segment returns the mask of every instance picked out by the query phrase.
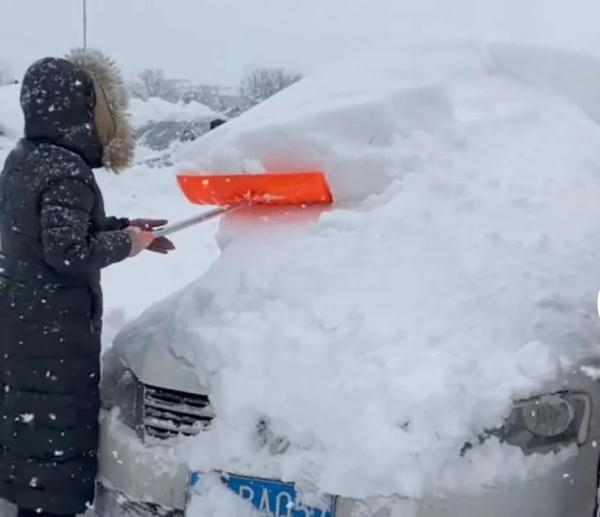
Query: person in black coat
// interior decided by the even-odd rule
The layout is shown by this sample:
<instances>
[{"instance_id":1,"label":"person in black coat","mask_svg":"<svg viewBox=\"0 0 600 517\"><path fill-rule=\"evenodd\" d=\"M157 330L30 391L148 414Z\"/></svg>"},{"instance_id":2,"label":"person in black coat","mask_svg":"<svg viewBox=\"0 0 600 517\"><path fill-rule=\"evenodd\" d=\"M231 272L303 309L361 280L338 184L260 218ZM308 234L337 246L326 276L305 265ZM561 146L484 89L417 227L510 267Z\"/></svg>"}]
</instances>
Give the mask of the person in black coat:
<instances>
[{"instance_id":1,"label":"person in black coat","mask_svg":"<svg viewBox=\"0 0 600 517\"><path fill-rule=\"evenodd\" d=\"M114 64L97 51L76 51L66 59L44 58L30 66L22 82L21 103L25 118L25 135L8 157L0 177L0 496L18 505L20 515L73 515L84 512L93 502L97 464L100 359L102 315L101 269L147 249L164 253L174 248L167 239L154 239L151 230L167 221L119 219L105 216L103 198L91 169L104 167L117 171L127 167L133 153L133 141L126 115L127 95Z\"/></svg>"}]
</instances>

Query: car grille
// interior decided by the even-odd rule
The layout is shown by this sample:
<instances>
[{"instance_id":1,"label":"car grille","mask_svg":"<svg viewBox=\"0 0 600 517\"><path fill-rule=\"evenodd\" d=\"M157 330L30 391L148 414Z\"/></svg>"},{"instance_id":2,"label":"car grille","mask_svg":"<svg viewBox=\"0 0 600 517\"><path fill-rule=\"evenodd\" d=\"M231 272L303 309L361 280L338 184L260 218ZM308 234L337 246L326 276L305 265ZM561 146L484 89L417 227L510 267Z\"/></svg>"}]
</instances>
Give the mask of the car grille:
<instances>
[{"instance_id":1,"label":"car grille","mask_svg":"<svg viewBox=\"0 0 600 517\"><path fill-rule=\"evenodd\" d=\"M165 439L178 436L192 436L209 426L214 416L214 412L207 396L145 385L144 390L143 425L144 436Z\"/></svg>"}]
</instances>

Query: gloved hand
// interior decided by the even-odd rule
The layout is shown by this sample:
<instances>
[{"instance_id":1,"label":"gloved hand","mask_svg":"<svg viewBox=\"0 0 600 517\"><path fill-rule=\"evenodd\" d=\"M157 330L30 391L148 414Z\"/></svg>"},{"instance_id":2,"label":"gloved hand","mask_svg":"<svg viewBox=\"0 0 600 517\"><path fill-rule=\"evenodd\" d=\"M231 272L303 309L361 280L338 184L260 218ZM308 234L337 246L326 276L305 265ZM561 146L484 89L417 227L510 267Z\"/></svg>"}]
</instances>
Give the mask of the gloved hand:
<instances>
[{"instance_id":1,"label":"gloved hand","mask_svg":"<svg viewBox=\"0 0 600 517\"><path fill-rule=\"evenodd\" d=\"M137 255L142 251L150 246L155 239L153 233L149 231L145 231L135 226L128 226L125 230L128 234L131 241L131 249L128 257L133 257Z\"/></svg>"},{"instance_id":2,"label":"gloved hand","mask_svg":"<svg viewBox=\"0 0 600 517\"><path fill-rule=\"evenodd\" d=\"M143 230L150 231L166 226L168 224L168 220L162 219L147 219L141 218L139 219L134 219L129 221L129 225L135 227L139 228Z\"/></svg>"},{"instance_id":3,"label":"gloved hand","mask_svg":"<svg viewBox=\"0 0 600 517\"><path fill-rule=\"evenodd\" d=\"M147 219L142 218L129 221L130 226L141 229L145 231L149 231L166 226L168 224L168 220L162 219ZM165 237L156 237L146 249L155 253L166 254L175 249L174 243L169 239Z\"/></svg>"},{"instance_id":4,"label":"gloved hand","mask_svg":"<svg viewBox=\"0 0 600 517\"><path fill-rule=\"evenodd\" d=\"M162 254L166 254L171 251L175 250L175 245L171 240L164 236L160 236L155 238L147 248L150 251Z\"/></svg>"}]
</instances>

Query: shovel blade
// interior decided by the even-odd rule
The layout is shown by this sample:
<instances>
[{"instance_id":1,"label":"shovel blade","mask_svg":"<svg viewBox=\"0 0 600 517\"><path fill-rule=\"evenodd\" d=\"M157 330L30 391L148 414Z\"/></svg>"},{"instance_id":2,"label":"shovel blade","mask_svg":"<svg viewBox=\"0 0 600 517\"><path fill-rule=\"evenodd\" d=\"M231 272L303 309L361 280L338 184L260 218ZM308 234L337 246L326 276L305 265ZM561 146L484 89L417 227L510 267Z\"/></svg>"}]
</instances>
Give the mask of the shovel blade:
<instances>
[{"instance_id":1,"label":"shovel blade","mask_svg":"<svg viewBox=\"0 0 600 517\"><path fill-rule=\"evenodd\" d=\"M273 205L278 206L297 205L330 204L334 201L323 172L295 172L287 173L283 172L258 174L230 174L226 175L202 173L198 174L190 173L183 173L177 176L180 188L189 201L194 204L224 206L234 205L245 202L251 205Z\"/></svg>"}]
</instances>

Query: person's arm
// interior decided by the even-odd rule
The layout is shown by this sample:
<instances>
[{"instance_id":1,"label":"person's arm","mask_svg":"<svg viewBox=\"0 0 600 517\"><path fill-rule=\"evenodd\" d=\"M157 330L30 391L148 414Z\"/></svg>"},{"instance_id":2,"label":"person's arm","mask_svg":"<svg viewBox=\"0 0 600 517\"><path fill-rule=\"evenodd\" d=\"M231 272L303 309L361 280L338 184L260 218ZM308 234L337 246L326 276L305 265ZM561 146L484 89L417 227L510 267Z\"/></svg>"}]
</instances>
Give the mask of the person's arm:
<instances>
[{"instance_id":1,"label":"person's arm","mask_svg":"<svg viewBox=\"0 0 600 517\"><path fill-rule=\"evenodd\" d=\"M122 230L90 232L90 220L94 202L94 192L86 182L75 178L68 178L48 186L41 196L41 235L45 262L58 272L68 275L81 275L123 260L129 255L132 248L132 241L129 232Z\"/></svg>"},{"instance_id":2,"label":"person's arm","mask_svg":"<svg viewBox=\"0 0 600 517\"><path fill-rule=\"evenodd\" d=\"M110 231L123 230L129 226L130 222L128 218L121 218L110 216L102 218L104 219L98 224L96 231Z\"/></svg>"}]
</instances>

